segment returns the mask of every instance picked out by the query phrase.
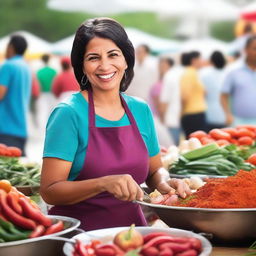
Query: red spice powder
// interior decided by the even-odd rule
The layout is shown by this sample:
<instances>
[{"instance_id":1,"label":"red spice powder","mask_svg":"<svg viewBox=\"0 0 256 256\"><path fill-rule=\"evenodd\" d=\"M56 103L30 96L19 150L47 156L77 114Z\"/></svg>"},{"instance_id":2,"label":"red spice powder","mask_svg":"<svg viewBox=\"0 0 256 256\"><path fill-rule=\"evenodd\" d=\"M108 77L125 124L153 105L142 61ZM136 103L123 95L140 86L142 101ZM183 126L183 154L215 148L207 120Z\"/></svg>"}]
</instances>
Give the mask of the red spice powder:
<instances>
[{"instance_id":1,"label":"red spice powder","mask_svg":"<svg viewBox=\"0 0 256 256\"><path fill-rule=\"evenodd\" d=\"M256 169L253 170L249 171L240 170L235 176L231 176L226 178L221 178L209 179L206 184L194 193L189 200L185 200L184 202L180 201L176 206L206 208L256 208Z\"/></svg>"}]
</instances>

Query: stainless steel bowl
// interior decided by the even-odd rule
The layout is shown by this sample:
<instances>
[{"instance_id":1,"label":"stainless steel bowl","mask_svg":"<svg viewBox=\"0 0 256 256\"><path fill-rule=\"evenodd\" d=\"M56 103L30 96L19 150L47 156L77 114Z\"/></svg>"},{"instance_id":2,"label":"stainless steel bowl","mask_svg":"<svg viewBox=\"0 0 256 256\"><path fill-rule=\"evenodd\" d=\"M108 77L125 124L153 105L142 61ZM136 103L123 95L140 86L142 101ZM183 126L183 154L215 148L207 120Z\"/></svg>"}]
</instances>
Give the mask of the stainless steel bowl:
<instances>
[{"instance_id":1,"label":"stainless steel bowl","mask_svg":"<svg viewBox=\"0 0 256 256\"><path fill-rule=\"evenodd\" d=\"M59 237L71 237L75 234L73 233L80 224L80 221L76 219L70 217L50 215L51 216L47 216L52 219L54 223L59 220L63 220L65 229L63 231L53 234L36 238L28 239L17 241L2 243L0 243L0 255L9 255L30 256L46 256L44 255L50 256L63 255L62 250L64 241L52 240L52 238ZM68 235L71 234L73 235Z\"/></svg>"},{"instance_id":2,"label":"stainless steel bowl","mask_svg":"<svg viewBox=\"0 0 256 256\"><path fill-rule=\"evenodd\" d=\"M151 208L159 217L162 220L170 227L179 228L193 231L197 233L204 233L212 242L220 244L233 244L237 243L244 244L250 244L251 242L256 240L256 208L225 209L216 209L184 207L180 207L160 205L137 201L140 204Z\"/></svg>"}]
</instances>

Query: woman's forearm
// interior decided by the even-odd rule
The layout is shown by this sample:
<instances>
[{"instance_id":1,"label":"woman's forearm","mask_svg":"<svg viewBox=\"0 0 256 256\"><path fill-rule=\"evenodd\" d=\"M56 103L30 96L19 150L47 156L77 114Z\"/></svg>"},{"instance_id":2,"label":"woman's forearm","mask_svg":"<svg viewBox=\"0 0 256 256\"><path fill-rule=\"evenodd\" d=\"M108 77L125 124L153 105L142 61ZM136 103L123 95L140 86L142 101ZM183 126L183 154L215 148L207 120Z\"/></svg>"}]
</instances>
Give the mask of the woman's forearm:
<instances>
[{"instance_id":1,"label":"woman's forearm","mask_svg":"<svg viewBox=\"0 0 256 256\"><path fill-rule=\"evenodd\" d=\"M48 204L57 205L69 205L77 203L92 197L104 191L103 182L102 177L97 179L92 179L80 181L60 181L55 183L40 191L42 197Z\"/></svg>"}]
</instances>

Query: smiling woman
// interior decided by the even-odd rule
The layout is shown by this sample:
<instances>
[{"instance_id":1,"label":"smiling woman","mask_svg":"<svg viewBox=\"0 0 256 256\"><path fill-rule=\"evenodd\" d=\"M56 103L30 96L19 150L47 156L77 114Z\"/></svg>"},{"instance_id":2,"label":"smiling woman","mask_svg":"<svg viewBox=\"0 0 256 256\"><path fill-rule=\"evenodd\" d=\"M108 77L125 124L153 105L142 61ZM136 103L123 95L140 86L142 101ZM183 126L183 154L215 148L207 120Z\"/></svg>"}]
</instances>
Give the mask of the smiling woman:
<instances>
[{"instance_id":1,"label":"smiling woman","mask_svg":"<svg viewBox=\"0 0 256 256\"><path fill-rule=\"evenodd\" d=\"M157 188L160 192L165 193L172 191L174 187L181 196L185 197L190 192L186 185L181 181L169 178L169 174L162 166L157 138L151 112L147 104L142 100L128 96L123 93L128 87L133 77L134 57L134 49L123 28L117 21L107 18L97 18L86 21L78 29L74 40L71 57L72 64L76 78L80 85L81 92L74 94L66 101L58 105L52 113L47 124L41 182L41 194L46 202L55 206L50 210L50 214L64 215L79 219L83 229L89 230L119 226L128 226L133 223L140 227L147 224L141 209L139 205L131 202L143 199L143 192L139 185L145 182L153 189Z\"/></svg>"}]
</instances>

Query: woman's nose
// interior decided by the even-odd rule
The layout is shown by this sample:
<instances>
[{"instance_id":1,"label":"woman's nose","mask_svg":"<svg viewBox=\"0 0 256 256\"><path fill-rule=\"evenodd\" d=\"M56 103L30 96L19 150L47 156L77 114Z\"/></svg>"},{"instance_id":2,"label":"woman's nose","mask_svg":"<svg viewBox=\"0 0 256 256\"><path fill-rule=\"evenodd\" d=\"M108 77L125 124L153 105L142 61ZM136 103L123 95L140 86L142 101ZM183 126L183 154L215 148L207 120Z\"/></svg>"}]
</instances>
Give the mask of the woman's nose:
<instances>
[{"instance_id":1,"label":"woman's nose","mask_svg":"<svg viewBox=\"0 0 256 256\"><path fill-rule=\"evenodd\" d=\"M109 68L110 64L110 60L108 58L102 57L99 64L99 68L102 70L107 70Z\"/></svg>"}]
</instances>

